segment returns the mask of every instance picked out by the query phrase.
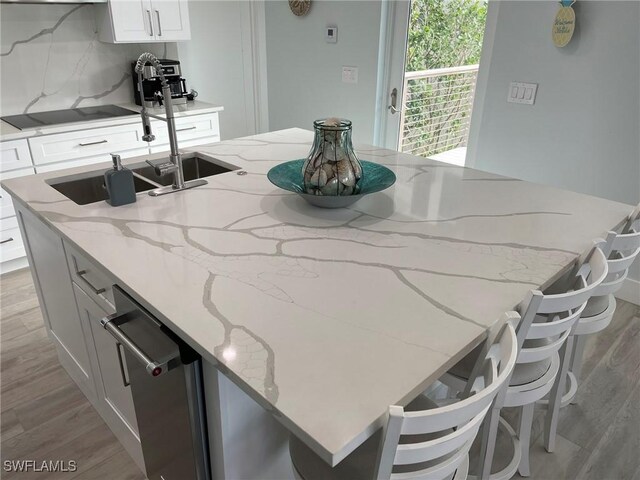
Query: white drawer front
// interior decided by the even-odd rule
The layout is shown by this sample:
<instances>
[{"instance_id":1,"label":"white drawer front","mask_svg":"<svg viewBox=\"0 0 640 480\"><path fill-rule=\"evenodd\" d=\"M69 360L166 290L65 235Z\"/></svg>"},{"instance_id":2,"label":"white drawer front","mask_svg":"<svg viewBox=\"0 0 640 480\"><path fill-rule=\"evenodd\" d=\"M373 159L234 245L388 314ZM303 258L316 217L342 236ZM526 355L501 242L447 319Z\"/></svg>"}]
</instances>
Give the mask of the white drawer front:
<instances>
[{"instance_id":1,"label":"white drawer front","mask_svg":"<svg viewBox=\"0 0 640 480\"><path fill-rule=\"evenodd\" d=\"M7 218L15 215L15 211L13 205L10 195L0 186L0 218ZM3 173L0 176L0 180L1 180L34 174L34 168L26 168L22 169Z\"/></svg>"},{"instance_id":2,"label":"white drawer front","mask_svg":"<svg viewBox=\"0 0 640 480\"><path fill-rule=\"evenodd\" d=\"M37 173L49 172L53 171L62 170L70 168L88 165L106 162L111 162L111 157L107 154L103 154L103 155L85 158L77 160L41 165L36 165L35 169ZM120 152L121 158L128 158L136 156L146 155L150 152L147 146L139 149Z\"/></svg>"},{"instance_id":3,"label":"white drawer front","mask_svg":"<svg viewBox=\"0 0 640 480\"><path fill-rule=\"evenodd\" d=\"M20 169L32 166L31 155L29 151L29 147L26 139L21 139L19 140L6 141L0 143L0 171L6 171Z\"/></svg>"},{"instance_id":4,"label":"white drawer front","mask_svg":"<svg viewBox=\"0 0 640 480\"><path fill-rule=\"evenodd\" d=\"M179 149L185 148L196 147L196 146L220 142L219 137L203 137L205 138L194 139L186 141L179 141ZM151 144L150 152L153 154L169 151L169 144L165 144L155 145Z\"/></svg>"},{"instance_id":5,"label":"white drawer front","mask_svg":"<svg viewBox=\"0 0 640 480\"><path fill-rule=\"evenodd\" d=\"M142 142L142 132L140 126L132 124L52 135L48 135L29 139L29 143L33 156L34 165L69 161L72 160L98 156L102 154L117 153L121 154L127 151L140 149L142 145L147 145ZM106 160L110 159L107 155Z\"/></svg>"},{"instance_id":6,"label":"white drawer front","mask_svg":"<svg viewBox=\"0 0 640 480\"><path fill-rule=\"evenodd\" d=\"M186 146L180 143L195 139L204 139L200 144L217 142L220 138L218 113L212 114L198 115L176 118L176 129L179 147ZM153 121L153 129L156 139L152 146L164 145L169 143L168 130L165 122Z\"/></svg>"},{"instance_id":7,"label":"white drawer front","mask_svg":"<svg viewBox=\"0 0 640 480\"><path fill-rule=\"evenodd\" d=\"M115 303L113 293L113 283L108 276L104 273L82 254L67 242L65 241L64 246L71 275L73 282L77 285L106 312L111 313L115 312Z\"/></svg>"},{"instance_id":8,"label":"white drawer front","mask_svg":"<svg viewBox=\"0 0 640 480\"><path fill-rule=\"evenodd\" d=\"M25 251L23 242L18 225L16 216L1 220L0 235L0 262L4 262L25 256Z\"/></svg>"}]
</instances>

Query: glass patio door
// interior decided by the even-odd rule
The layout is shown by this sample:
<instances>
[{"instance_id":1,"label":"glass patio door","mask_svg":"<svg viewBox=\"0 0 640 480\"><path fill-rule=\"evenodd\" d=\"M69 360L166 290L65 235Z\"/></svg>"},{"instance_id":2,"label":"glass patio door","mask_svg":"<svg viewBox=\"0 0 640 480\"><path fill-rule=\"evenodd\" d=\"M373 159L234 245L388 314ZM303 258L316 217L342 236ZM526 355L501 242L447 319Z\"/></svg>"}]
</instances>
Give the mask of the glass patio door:
<instances>
[{"instance_id":1,"label":"glass patio door","mask_svg":"<svg viewBox=\"0 0 640 480\"><path fill-rule=\"evenodd\" d=\"M374 137L377 145L394 150L398 148L401 119L404 79L410 8L410 0L397 0L383 3L383 18L381 32L385 39L382 43L384 49L381 53L379 79L379 103L381 107L378 112L377 127Z\"/></svg>"},{"instance_id":2,"label":"glass patio door","mask_svg":"<svg viewBox=\"0 0 640 480\"><path fill-rule=\"evenodd\" d=\"M479 62L486 22L487 0L413 0L392 2L388 24L386 65L384 69L388 72L387 101L381 124L384 130L380 144L396 150L458 164L464 165Z\"/></svg>"}]
</instances>

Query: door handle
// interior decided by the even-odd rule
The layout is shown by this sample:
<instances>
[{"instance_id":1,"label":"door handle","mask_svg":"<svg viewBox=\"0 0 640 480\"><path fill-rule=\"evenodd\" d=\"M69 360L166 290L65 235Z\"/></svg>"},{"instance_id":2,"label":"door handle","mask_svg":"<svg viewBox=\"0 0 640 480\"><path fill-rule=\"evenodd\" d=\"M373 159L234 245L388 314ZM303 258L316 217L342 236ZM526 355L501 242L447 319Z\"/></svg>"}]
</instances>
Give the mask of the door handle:
<instances>
[{"instance_id":1,"label":"door handle","mask_svg":"<svg viewBox=\"0 0 640 480\"><path fill-rule=\"evenodd\" d=\"M153 24L151 12L148 8L147 10L146 10L149 22L150 29L150 33L149 35L153 37L154 35Z\"/></svg>"},{"instance_id":2,"label":"door handle","mask_svg":"<svg viewBox=\"0 0 640 480\"><path fill-rule=\"evenodd\" d=\"M125 371L126 371L124 364L124 361L122 357L122 352L121 350L122 344L118 342L116 342L116 348L119 364L122 379L124 387L126 387L130 386L130 381L127 379Z\"/></svg>"},{"instance_id":3,"label":"door handle","mask_svg":"<svg viewBox=\"0 0 640 480\"><path fill-rule=\"evenodd\" d=\"M118 327L117 323L123 323L127 320L128 314L114 314L101 319L101 324L119 343L136 357L145 367L145 369L149 375L156 377L164 373L169 370L168 360L163 363L157 362L152 359L137 345Z\"/></svg>"},{"instance_id":4,"label":"door handle","mask_svg":"<svg viewBox=\"0 0 640 480\"><path fill-rule=\"evenodd\" d=\"M393 88L393 89L390 95L391 101L391 105L388 106L388 108L391 112L393 114L397 113L400 111L397 107L397 99L398 93L397 88Z\"/></svg>"},{"instance_id":5,"label":"door handle","mask_svg":"<svg viewBox=\"0 0 640 480\"><path fill-rule=\"evenodd\" d=\"M159 10L155 10L158 24L158 36L162 36L161 19Z\"/></svg>"},{"instance_id":6,"label":"door handle","mask_svg":"<svg viewBox=\"0 0 640 480\"><path fill-rule=\"evenodd\" d=\"M10 238L0 241L0 244L4 244L12 241L15 239L12 237L11 237Z\"/></svg>"},{"instance_id":7,"label":"door handle","mask_svg":"<svg viewBox=\"0 0 640 480\"><path fill-rule=\"evenodd\" d=\"M181 129L177 129L176 132L180 132L185 131L194 130L198 127L194 126L190 126L192 127L186 127Z\"/></svg>"}]
</instances>

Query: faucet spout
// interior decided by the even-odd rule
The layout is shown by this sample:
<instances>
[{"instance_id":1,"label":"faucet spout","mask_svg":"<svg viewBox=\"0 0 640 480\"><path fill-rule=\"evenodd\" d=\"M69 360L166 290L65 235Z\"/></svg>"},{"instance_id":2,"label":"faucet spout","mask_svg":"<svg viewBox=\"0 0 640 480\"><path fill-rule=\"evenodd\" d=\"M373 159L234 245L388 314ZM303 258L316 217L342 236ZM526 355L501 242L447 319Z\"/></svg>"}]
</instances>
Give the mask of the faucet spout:
<instances>
[{"instance_id":1,"label":"faucet spout","mask_svg":"<svg viewBox=\"0 0 640 480\"><path fill-rule=\"evenodd\" d=\"M173 168L165 168L163 171L174 174L174 180L170 190L162 188L151 191L149 195L158 195L186 189L208 183L204 180L196 180L189 182L185 182L181 155L178 148L177 135L170 88L163 71L160 62L155 55L147 52L140 55L136 63L135 70L138 76L138 86L142 99L144 96L142 85L143 73L145 66L150 62L161 82L163 101L168 132L170 148L170 152L169 159ZM143 135L143 140L149 142L155 140L151 127L150 117L143 100L142 102L141 117L144 134Z\"/></svg>"}]
</instances>

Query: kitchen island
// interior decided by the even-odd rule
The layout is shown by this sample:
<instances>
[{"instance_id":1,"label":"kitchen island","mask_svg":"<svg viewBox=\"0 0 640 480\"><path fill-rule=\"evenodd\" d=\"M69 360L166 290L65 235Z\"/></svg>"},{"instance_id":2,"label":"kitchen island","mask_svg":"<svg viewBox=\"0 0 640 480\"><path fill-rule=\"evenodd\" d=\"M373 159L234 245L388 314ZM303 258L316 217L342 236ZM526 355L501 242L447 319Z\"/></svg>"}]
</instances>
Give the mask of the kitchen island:
<instances>
[{"instance_id":1,"label":"kitchen island","mask_svg":"<svg viewBox=\"0 0 640 480\"><path fill-rule=\"evenodd\" d=\"M240 169L207 178L208 185L160 198L139 194L137 203L115 209L102 202L78 205L47 184L47 180L101 169L95 166L8 180L3 184L14 198L27 240L31 229L60 237L63 260L49 270L58 274L47 283L47 263L56 255L47 255L40 270L35 256L31 262L49 329L59 318L60 338L70 314L62 305L46 308L57 296L48 287L62 288L64 268L70 284L78 273L93 270L120 287L202 355L214 475L230 478L281 478L286 468L286 430L293 432L330 464L336 464L382 426L389 404L405 404L484 339L504 311L515 308L530 288L544 288L570 269L579 254L589 249L592 239L619 225L631 210L631 206L377 148L356 145L360 158L388 165L398 176L394 188L366 197L348 209L324 210L311 207L296 195L278 190L267 181L266 172L279 162L305 157L310 147L312 132L292 129L192 149ZM88 396L92 395L89 381L79 373L71 374ZM108 289L93 299L109 314ZM63 347L77 364L82 354ZM92 269L76 268L77 258L90 264ZM28 240L32 257L41 246ZM125 165L141 161L141 157L125 161ZM73 371L73 362L62 363Z\"/></svg>"}]
</instances>

